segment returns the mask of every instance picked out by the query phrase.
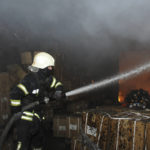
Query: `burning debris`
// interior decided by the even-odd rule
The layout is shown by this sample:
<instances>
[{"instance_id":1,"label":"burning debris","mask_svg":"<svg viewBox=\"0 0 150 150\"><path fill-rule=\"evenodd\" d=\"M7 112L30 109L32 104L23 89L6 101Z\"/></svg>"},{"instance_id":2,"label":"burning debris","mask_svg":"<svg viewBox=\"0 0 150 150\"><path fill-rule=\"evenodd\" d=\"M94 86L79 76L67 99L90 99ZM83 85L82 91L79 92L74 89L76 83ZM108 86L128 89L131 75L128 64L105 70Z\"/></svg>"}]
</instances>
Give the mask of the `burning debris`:
<instances>
[{"instance_id":1,"label":"burning debris","mask_svg":"<svg viewBox=\"0 0 150 150\"><path fill-rule=\"evenodd\" d=\"M136 108L141 109L150 108L150 96L148 92L142 89L135 89L137 90L133 90L129 93L127 95L125 99L125 103L126 102L128 107L131 108Z\"/></svg>"}]
</instances>

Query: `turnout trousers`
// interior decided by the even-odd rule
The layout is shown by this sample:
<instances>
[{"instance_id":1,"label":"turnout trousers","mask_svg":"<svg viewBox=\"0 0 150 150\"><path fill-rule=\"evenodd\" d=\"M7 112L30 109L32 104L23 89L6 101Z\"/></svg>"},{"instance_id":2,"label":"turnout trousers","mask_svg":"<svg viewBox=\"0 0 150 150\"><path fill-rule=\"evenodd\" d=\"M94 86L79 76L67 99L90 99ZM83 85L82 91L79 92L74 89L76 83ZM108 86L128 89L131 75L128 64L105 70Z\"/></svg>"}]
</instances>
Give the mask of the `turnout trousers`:
<instances>
[{"instance_id":1,"label":"turnout trousers","mask_svg":"<svg viewBox=\"0 0 150 150\"><path fill-rule=\"evenodd\" d=\"M17 141L15 148L15 150L43 150L42 148L44 136L43 135L41 124L41 121L35 116L33 116L33 120L31 121L19 119L21 120L17 121L16 125Z\"/></svg>"}]
</instances>

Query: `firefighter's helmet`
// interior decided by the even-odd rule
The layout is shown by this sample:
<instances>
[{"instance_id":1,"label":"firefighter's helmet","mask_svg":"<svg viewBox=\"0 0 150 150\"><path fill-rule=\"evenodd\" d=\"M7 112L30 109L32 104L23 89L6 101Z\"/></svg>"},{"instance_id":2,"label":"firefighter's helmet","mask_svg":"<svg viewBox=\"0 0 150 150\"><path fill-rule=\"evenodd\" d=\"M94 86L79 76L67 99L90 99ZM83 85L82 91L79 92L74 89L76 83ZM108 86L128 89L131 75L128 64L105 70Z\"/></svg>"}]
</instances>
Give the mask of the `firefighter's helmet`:
<instances>
[{"instance_id":1,"label":"firefighter's helmet","mask_svg":"<svg viewBox=\"0 0 150 150\"><path fill-rule=\"evenodd\" d=\"M33 62L31 66L34 67L41 69L43 69L49 66L55 66L55 59L49 54L45 52L41 52L37 53L34 57Z\"/></svg>"}]
</instances>

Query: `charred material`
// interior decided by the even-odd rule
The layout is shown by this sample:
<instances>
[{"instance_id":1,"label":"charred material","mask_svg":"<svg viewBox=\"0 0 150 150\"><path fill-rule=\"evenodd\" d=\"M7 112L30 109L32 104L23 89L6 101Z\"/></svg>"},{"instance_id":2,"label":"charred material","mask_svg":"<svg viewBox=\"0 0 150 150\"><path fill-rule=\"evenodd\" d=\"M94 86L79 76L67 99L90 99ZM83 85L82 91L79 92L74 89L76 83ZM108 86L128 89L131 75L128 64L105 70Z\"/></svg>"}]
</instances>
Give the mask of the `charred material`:
<instances>
[{"instance_id":1,"label":"charred material","mask_svg":"<svg viewBox=\"0 0 150 150\"><path fill-rule=\"evenodd\" d=\"M127 104L129 108L134 108L141 109L150 108L150 96L148 92L142 89L138 89L140 90L133 90L129 93L127 95L125 99L125 101Z\"/></svg>"}]
</instances>

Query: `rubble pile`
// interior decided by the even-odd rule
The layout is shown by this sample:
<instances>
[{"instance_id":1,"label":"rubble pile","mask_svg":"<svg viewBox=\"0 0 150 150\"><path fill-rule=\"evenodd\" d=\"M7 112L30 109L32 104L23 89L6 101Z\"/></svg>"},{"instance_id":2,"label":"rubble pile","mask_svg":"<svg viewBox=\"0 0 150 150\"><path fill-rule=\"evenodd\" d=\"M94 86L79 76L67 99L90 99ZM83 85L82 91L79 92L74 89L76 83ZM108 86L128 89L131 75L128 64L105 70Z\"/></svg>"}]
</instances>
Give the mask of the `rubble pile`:
<instances>
[{"instance_id":1,"label":"rubble pile","mask_svg":"<svg viewBox=\"0 0 150 150\"><path fill-rule=\"evenodd\" d=\"M134 108L143 109L150 108L150 97L149 93L145 90L141 89L135 89L137 90L133 90L129 93L127 95L125 99L125 103L126 102L128 107L130 108Z\"/></svg>"}]
</instances>

